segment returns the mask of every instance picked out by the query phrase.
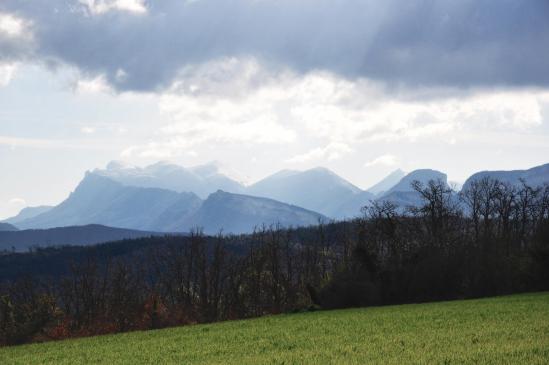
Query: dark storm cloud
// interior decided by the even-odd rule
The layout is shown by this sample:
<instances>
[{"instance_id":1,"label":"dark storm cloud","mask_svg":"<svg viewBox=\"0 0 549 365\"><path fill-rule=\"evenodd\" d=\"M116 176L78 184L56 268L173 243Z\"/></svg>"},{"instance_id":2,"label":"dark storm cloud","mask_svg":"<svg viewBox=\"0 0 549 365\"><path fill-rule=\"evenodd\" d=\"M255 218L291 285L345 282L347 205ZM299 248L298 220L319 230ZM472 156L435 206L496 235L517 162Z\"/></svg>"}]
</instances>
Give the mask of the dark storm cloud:
<instances>
[{"instance_id":1,"label":"dark storm cloud","mask_svg":"<svg viewBox=\"0 0 549 365\"><path fill-rule=\"evenodd\" d=\"M321 69L331 71L349 78L365 77L390 83L411 86L471 87L482 86L549 86L549 0L442 0L434 1L406 0L367 1L347 0L198 0L192 2L179 0L152 0L147 3L147 14L139 15L115 11L92 16L78 1L58 0L1 0L0 11L13 13L32 21L35 41L33 58L71 64L92 75L105 74L110 82L120 90L152 90L168 86L182 66L201 63L222 57L254 56L271 67L288 66L299 72ZM0 44L2 57L15 56ZM123 69L127 74L125 78L115 77Z\"/></svg>"}]
</instances>

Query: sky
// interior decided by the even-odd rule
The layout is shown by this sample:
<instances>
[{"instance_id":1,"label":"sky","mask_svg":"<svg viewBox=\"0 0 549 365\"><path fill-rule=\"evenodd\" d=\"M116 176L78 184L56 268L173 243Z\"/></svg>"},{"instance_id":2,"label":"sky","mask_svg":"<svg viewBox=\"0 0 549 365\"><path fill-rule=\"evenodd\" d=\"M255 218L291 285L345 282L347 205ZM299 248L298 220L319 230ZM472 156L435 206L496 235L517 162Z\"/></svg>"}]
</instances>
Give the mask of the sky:
<instances>
[{"instance_id":1,"label":"sky","mask_svg":"<svg viewBox=\"0 0 549 365\"><path fill-rule=\"evenodd\" d=\"M301 170L324 165L361 188L368 188L395 169L433 168L445 172L452 181L462 182L476 170L523 169L549 162L549 2L545 0L413 0L403 1L341 0L1 0L0 9L0 218L10 217L26 206L60 203L74 189L86 171L105 166L112 159L142 166L162 160L190 167L215 160L240 174L246 182L253 182L284 168Z\"/></svg>"}]
</instances>

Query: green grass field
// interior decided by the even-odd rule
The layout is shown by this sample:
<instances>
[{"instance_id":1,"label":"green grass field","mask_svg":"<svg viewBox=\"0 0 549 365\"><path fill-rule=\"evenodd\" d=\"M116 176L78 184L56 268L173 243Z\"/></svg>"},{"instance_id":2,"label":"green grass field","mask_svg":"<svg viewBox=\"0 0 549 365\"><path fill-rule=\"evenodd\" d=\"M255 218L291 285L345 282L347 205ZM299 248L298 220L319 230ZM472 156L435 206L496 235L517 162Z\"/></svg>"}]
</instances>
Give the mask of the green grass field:
<instances>
[{"instance_id":1,"label":"green grass field","mask_svg":"<svg viewBox=\"0 0 549 365\"><path fill-rule=\"evenodd\" d=\"M423 364L549 364L549 292L487 299L319 312L275 316L256 319L124 334L4 348L0 350L0 364L201 364L360 364L375 363L398 364L406 363Z\"/></svg>"}]
</instances>

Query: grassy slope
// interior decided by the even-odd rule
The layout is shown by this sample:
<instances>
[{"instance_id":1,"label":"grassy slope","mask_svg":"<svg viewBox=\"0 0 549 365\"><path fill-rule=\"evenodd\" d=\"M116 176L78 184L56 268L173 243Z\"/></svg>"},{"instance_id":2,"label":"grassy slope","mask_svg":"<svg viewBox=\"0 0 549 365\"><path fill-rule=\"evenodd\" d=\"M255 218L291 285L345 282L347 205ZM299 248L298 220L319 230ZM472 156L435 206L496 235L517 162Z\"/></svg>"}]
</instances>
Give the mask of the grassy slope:
<instances>
[{"instance_id":1,"label":"grassy slope","mask_svg":"<svg viewBox=\"0 0 549 365\"><path fill-rule=\"evenodd\" d=\"M119 364L179 363L222 364L294 364L311 363L355 364L374 363L400 364L404 363L439 364L549 364L549 292L488 299L322 312L275 316L251 320L192 326L161 330L30 345L0 349L0 364L85 364L96 363Z\"/></svg>"}]
</instances>

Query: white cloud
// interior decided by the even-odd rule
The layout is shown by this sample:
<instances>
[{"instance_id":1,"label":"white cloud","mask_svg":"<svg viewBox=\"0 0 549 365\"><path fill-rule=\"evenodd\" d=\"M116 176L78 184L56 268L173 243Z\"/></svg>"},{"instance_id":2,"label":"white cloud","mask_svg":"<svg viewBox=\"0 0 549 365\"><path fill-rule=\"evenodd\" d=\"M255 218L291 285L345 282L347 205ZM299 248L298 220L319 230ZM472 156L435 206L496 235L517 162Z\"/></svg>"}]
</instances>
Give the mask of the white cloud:
<instances>
[{"instance_id":1,"label":"white cloud","mask_svg":"<svg viewBox=\"0 0 549 365\"><path fill-rule=\"evenodd\" d=\"M378 157L366 163L365 164L366 167L379 166L389 166L387 167L395 166L398 162L398 158L395 156L391 154L386 154Z\"/></svg>"},{"instance_id":2,"label":"white cloud","mask_svg":"<svg viewBox=\"0 0 549 365\"><path fill-rule=\"evenodd\" d=\"M197 157L197 151L187 149L187 147L182 144L178 144L177 141L169 141L171 142L163 143L151 142L141 145L129 146L120 153L120 157L125 158L130 158L135 157L157 159L163 160L178 156L182 156Z\"/></svg>"},{"instance_id":3,"label":"white cloud","mask_svg":"<svg viewBox=\"0 0 549 365\"><path fill-rule=\"evenodd\" d=\"M542 124L542 109L549 104L549 92L534 90L473 91L457 94L445 93L443 97L418 99L410 92L387 90L378 83L364 79L348 80L326 72L315 72L303 75L284 70L273 73L255 60L230 58L195 66L189 66L180 72L180 77L168 91L156 97L161 117L146 143L134 143L124 155L170 157L184 155L191 149L195 150L212 145L239 145L265 149L285 145L294 155L281 157L286 161L296 163L336 159L355 150L367 143L441 143L456 144L472 135L490 133L527 131ZM295 154L303 145L313 146L308 152ZM391 163L386 156L380 163Z\"/></svg>"},{"instance_id":4,"label":"white cloud","mask_svg":"<svg viewBox=\"0 0 549 365\"><path fill-rule=\"evenodd\" d=\"M81 132L85 134L92 134L96 132L95 128L87 126L81 128Z\"/></svg>"},{"instance_id":5,"label":"white cloud","mask_svg":"<svg viewBox=\"0 0 549 365\"><path fill-rule=\"evenodd\" d=\"M273 144L278 145L293 142L296 138L295 132L286 129L267 116L255 118L251 120L240 122L224 119L221 114L219 120L211 120L201 121L194 119L179 120L160 129L160 136L155 140L142 145L134 145L122 151L122 157L136 156L145 157L165 158L184 155L191 155L197 153L191 149L197 146L203 147L224 144L237 144L241 143L254 145Z\"/></svg>"},{"instance_id":6,"label":"white cloud","mask_svg":"<svg viewBox=\"0 0 549 365\"><path fill-rule=\"evenodd\" d=\"M20 148L45 149L70 150L102 150L104 151L116 148L114 146L106 145L102 140L87 141L75 139L67 140L61 140L42 138L26 138L6 136L0 135L0 146L6 146L13 150Z\"/></svg>"},{"instance_id":7,"label":"white cloud","mask_svg":"<svg viewBox=\"0 0 549 365\"><path fill-rule=\"evenodd\" d=\"M0 13L0 35L4 35L8 37L17 38L25 36L26 27L29 23L22 19L13 15L5 13Z\"/></svg>"},{"instance_id":8,"label":"white cloud","mask_svg":"<svg viewBox=\"0 0 549 365\"><path fill-rule=\"evenodd\" d=\"M335 141L360 142L394 142L403 140L413 142L428 138L439 138L450 143L461 131L470 131L502 129L524 130L542 124L541 108L549 101L549 93L526 91L475 92L458 98L453 97L420 101L401 99L396 95L387 94L376 85L366 80L359 80L355 82L340 80L331 75L310 76L297 88L300 92L287 91L295 101L291 111L292 116L304 126L307 132L318 137L329 138Z\"/></svg>"},{"instance_id":9,"label":"white cloud","mask_svg":"<svg viewBox=\"0 0 549 365\"><path fill-rule=\"evenodd\" d=\"M124 11L136 14L144 14L148 11L143 0L79 0L80 3L86 6L92 14L97 15L103 14L110 11Z\"/></svg>"},{"instance_id":10,"label":"white cloud","mask_svg":"<svg viewBox=\"0 0 549 365\"><path fill-rule=\"evenodd\" d=\"M127 72L123 69L119 68L116 73L115 77L118 82L122 82L126 81L126 80L128 76Z\"/></svg>"},{"instance_id":11,"label":"white cloud","mask_svg":"<svg viewBox=\"0 0 549 365\"><path fill-rule=\"evenodd\" d=\"M13 78L17 69L17 64L13 63L4 64L0 63L0 87L4 87L8 85Z\"/></svg>"},{"instance_id":12,"label":"white cloud","mask_svg":"<svg viewBox=\"0 0 549 365\"><path fill-rule=\"evenodd\" d=\"M295 132L286 128L277 122L275 116L267 114L249 118L251 119L241 121L236 119L227 118L220 114L218 119L212 119L202 120L191 117L187 119L181 119L171 124L160 129L160 131L164 136L168 136L169 144L173 144L174 147L189 147L206 143L226 143L230 144L237 143L264 144L281 144L293 142L296 138ZM226 116L230 115L229 109Z\"/></svg>"},{"instance_id":13,"label":"white cloud","mask_svg":"<svg viewBox=\"0 0 549 365\"><path fill-rule=\"evenodd\" d=\"M8 201L8 204L13 205L19 205L17 206L25 205L26 203L26 201L24 199L20 198L13 198Z\"/></svg>"},{"instance_id":14,"label":"white cloud","mask_svg":"<svg viewBox=\"0 0 549 365\"><path fill-rule=\"evenodd\" d=\"M77 93L84 94L110 93L113 92L107 81L104 75L100 75L93 78L80 78L76 81L74 85L74 89Z\"/></svg>"},{"instance_id":15,"label":"white cloud","mask_svg":"<svg viewBox=\"0 0 549 365\"><path fill-rule=\"evenodd\" d=\"M121 153L121 157L129 157L136 156L145 158L166 159L173 157L178 149L174 144L167 144L152 142L150 142L145 145L139 146L132 146L126 149ZM182 152L182 148L179 148L179 151Z\"/></svg>"},{"instance_id":16,"label":"white cloud","mask_svg":"<svg viewBox=\"0 0 549 365\"><path fill-rule=\"evenodd\" d=\"M188 154L190 150L197 146L220 145L282 145L295 142L298 138L296 132L289 123L285 122L277 109L279 101L287 102L282 89L254 86L264 79L264 71L256 62L248 60L241 62L231 59L225 59L211 64L207 67L203 65L196 68L190 68L182 71L182 78L167 92L159 96L158 103L162 121L156 130L152 140L144 144L131 146L122 153L126 156L130 155L145 157L158 156L163 158Z\"/></svg>"},{"instance_id":17,"label":"white cloud","mask_svg":"<svg viewBox=\"0 0 549 365\"><path fill-rule=\"evenodd\" d=\"M332 161L336 160L349 153L352 152L352 148L346 144L338 142L333 142L324 147L319 147L311 150L303 154L295 156L287 160L286 162L293 163L305 163L313 161Z\"/></svg>"},{"instance_id":18,"label":"white cloud","mask_svg":"<svg viewBox=\"0 0 549 365\"><path fill-rule=\"evenodd\" d=\"M4 145L8 146L13 149L17 147L43 148L54 148L59 145L55 141L44 139L22 138L6 136L0 136L0 145Z\"/></svg>"}]
</instances>

